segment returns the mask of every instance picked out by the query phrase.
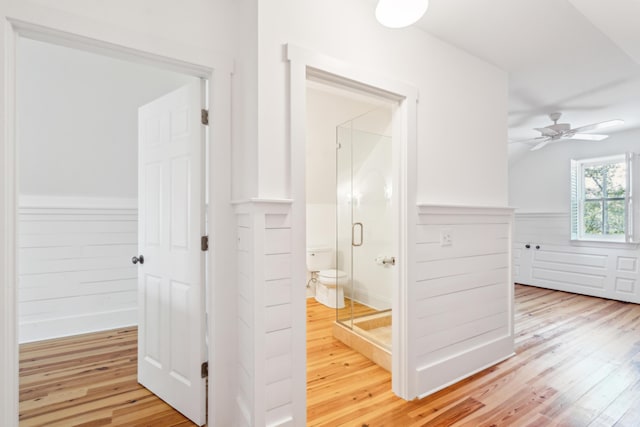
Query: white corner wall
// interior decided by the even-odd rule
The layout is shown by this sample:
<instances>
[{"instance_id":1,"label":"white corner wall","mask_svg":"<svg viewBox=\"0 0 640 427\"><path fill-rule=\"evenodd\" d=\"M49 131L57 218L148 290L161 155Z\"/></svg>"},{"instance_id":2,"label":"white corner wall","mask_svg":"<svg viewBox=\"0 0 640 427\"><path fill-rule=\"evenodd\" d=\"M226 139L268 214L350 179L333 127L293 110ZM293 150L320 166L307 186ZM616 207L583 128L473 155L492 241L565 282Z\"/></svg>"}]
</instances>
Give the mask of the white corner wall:
<instances>
[{"instance_id":1,"label":"white corner wall","mask_svg":"<svg viewBox=\"0 0 640 427\"><path fill-rule=\"evenodd\" d=\"M259 154L261 166L259 172L259 197L287 197L290 186L288 172L287 65L282 56L283 45L288 43L338 59L376 75L413 85L419 92L418 113L418 200L426 203L501 206L507 205L507 74L493 66L415 28L392 30L384 28L375 20L372 3L367 0L345 2L337 0L318 2L310 0L280 0L259 3Z\"/></svg>"},{"instance_id":2,"label":"white corner wall","mask_svg":"<svg viewBox=\"0 0 640 427\"><path fill-rule=\"evenodd\" d=\"M596 142L565 141L550 145L539 151L525 153L509 165L509 198L511 206L516 207L514 241L513 281L520 283L595 296L640 303L640 248L636 245L612 244L600 244L596 242L570 242L570 160L605 156L630 152L640 153L640 129L612 133L607 140ZM640 177L636 177L635 187L640 189ZM640 212L636 212L635 223L640 223Z\"/></svg>"},{"instance_id":3,"label":"white corner wall","mask_svg":"<svg viewBox=\"0 0 640 427\"><path fill-rule=\"evenodd\" d=\"M222 26L230 26L234 35L228 39L229 46L224 50L229 51L229 57L234 59L234 68L232 78L232 95L231 114L233 143L231 147L231 200L242 200L254 197L258 194L259 165L258 136L258 70L259 66L258 43L258 0L218 0L222 9L215 14L216 21L223 20ZM214 39L209 36L200 38L215 45L220 43L219 39ZM204 0L202 3L217 3Z\"/></svg>"},{"instance_id":4,"label":"white corner wall","mask_svg":"<svg viewBox=\"0 0 640 427\"><path fill-rule=\"evenodd\" d=\"M236 288L237 310L234 317L238 324L238 358L235 372L238 389L234 397L240 416L234 426L291 426L304 425L301 421L295 418L293 388L296 378L291 366L300 356L291 353L296 336L291 325L291 315L294 304L293 295L292 266L291 201L283 200L256 200L235 204L236 213L237 267L238 283Z\"/></svg>"},{"instance_id":5,"label":"white corner wall","mask_svg":"<svg viewBox=\"0 0 640 427\"><path fill-rule=\"evenodd\" d=\"M258 6L258 193L254 196L263 199L286 199L293 196L292 188L300 189L300 176L290 175L300 167L291 164L290 114L300 119L301 111L289 111L290 73L300 74L300 64L292 65L283 59L284 45L298 46L309 53L332 59L350 69L409 85L418 90L417 118L417 137L417 156L412 156L418 181L408 184L418 192L407 195L414 205L402 208L416 211L415 201L432 204L505 207L507 203L507 73L417 29L389 30L379 25L374 18L374 3L368 0L344 1L278 0L273 2L260 2ZM289 415L268 425L304 425L304 353L304 299L295 297L291 304L291 318L284 325L292 330L293 341L291 370L293 381L290 388L277 390L284 401L292 403ZM511 354L513 341L506 325L501 323L504 340L476 359L491 363ZM477 354L470 353L470 357L456 365L457 372L449 372L435 381L460 378L478 368L473 359ZM301 296L297 262L302 258L293 250L294 295ZM303 220L296 217L291 228L293 236L304 236ZM412 394L420 387L436 388L445 384L414 383L409 385ZM413 233L417 218L406 218L411 225L406 232ZM262 386L253 393L258 397L264 395L266 388ZM414 247L408 249L407 259L415 259ZM252 308L258 313L265 311L257 302ZM415 277L415 265L410 265L409 277ZM409 370L418 368L413 358L413 365L403 367ZM413 282L400 285L415 287ZM251 384L261 384L258 377ZM505 311L504 320L511 316ZM302 201L293 200L293 206ZM294 83L299 90L300 81Z\"/></svg>"}]
</instances>

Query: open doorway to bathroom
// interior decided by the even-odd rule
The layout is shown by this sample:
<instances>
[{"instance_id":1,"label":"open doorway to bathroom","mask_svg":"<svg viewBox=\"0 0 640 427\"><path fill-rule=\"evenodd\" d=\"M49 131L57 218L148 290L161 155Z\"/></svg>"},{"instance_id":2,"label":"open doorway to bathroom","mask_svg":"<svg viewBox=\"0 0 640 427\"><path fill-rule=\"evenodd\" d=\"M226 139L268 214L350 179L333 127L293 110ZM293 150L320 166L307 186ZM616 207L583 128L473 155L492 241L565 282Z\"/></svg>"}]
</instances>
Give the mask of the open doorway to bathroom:
<instances>
[{"instance_id":1,"label":"open doorway to bathroom","mask_svg":"<svg viewBox=\"0 0 640 427\"><path fill-rule=\"evenodd\" d=\"M313 80L307 80L306 187L307 297L315 300L319 310L331 311L332 326L330 334L385 369L391 371L392 298L396 279L395 268L394 214L395 210L393 194L394 184L392 129L394 103L389 100Z\"/></svg>"}]
</instances>

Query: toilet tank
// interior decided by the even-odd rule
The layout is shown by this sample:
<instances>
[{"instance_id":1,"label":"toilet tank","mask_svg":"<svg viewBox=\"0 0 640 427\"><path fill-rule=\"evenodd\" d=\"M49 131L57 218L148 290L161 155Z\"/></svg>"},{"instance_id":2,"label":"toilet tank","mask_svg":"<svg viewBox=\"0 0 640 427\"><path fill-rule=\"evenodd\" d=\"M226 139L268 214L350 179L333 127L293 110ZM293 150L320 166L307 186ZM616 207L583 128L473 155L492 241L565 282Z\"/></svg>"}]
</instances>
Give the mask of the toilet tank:
<instances>
[{"instance_id":1,"label":"toilet tank","mask_svg":"<svg viewBox=\"0 0 640 427\"><path fill-rule=\"evenodd\" d=\"M310 248L307 248L307 269L310 271L319 271L329 269L332 267L333 261L333 249L328 247L314 247Z\"/></svg>"}]
</instances>

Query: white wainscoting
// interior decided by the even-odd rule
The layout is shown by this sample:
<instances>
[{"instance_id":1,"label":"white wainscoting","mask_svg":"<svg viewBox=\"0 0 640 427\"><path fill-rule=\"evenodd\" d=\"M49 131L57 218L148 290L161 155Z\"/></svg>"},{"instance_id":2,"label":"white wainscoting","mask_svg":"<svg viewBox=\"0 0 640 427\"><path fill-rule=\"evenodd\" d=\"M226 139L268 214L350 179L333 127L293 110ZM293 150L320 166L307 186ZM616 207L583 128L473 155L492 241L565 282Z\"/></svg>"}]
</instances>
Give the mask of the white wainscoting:
<instances>
[{"instance_id":1,"label":"white wainscoting","mask_svg":"<svg viewBox=\"0 0 640 427\"><path fill-rule=\"evenodd\" d=\"M131 264L131 257L137 253L137 200L124 199L49 197L26 196L20 198L19 209L18 252L19 290L18 303L20 343L123 327L137 324L137 268Z\"/></svg>"},{"instance_id":2,"label":"white wainscoting","mask_svg":"<svg viewBox=\"0 0 640 427\"><path fill-rule=\"evenodd\" d=\"M419 205L416 232L416 284L411 288L409 330L411 366L415 371L415 385L421 396L430 394L509 357L514 354L513 319L513 288L510 268L513 209L497 208ZM450 235L450 244L442 244L444 235Z\"/></svg>"},{"instance_id":3,"label":"white wainscoting","mask_svg":"<svg viewBox=\"0 0 640 427\"><path fill-rule=\"evenodd\" d=\"M513 282L558 290L631 302L640 303L640 249L637 245L591 242L570 242L570 218L568 213L516 213L513 249Z\"/></svg>"},{"instance_id":4,"label":"white wainscoting","mask_svg":"<svg viewBox=\"0 0 640 427\"><path fill-rule=\"evenodd\" d=\"M237 225L238 283L237 293L238 309L238 371L239 385L236 400L240 412L245 418L239 421L245 426L294 426L293 402L292 353L293 343L292 320L292 261L291 201L252 200L235 204Z\"/></svg>"}]
</instances>

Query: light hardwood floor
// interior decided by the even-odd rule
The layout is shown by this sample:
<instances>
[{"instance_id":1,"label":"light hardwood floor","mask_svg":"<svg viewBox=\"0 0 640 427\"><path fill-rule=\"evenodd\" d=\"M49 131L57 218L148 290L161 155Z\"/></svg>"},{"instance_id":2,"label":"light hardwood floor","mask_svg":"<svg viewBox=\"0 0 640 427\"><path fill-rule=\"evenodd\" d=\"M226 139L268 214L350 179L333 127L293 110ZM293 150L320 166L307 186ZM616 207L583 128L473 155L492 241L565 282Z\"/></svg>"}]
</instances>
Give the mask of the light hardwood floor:
<instances>
[{"instance_id":1,"label":"light hardwood floor","mask_svg":"<svg viewBox=\"0 0 640 427\"><path fill-rule=\"evenodd\" d=\"M122 426L184 427L196 425L137 383L137 328L129 328L20 345L20 426L39 426L56 427L117 425Z\"/></svg>"},{"instance_id":2,"label":"light hardwood floor","mask_svg":"<svg viewBox=\"0 0 640 427\"><path fill-rule=\"evenodd\" d=\"M336 312L308 299L308 396L308 426L394 427L462 425L473 426L640 426L640 306L524 286L516 286L516 356L422 400L406 402L392 395L390 374L331 337L331 330ZM136 359L135 329L118 330L21 346L20 426L90 426L113 425L140 426L192 426L189 421L137 384L135 379ZM356 311L367 312L366 307L357 307Z\"/></svg>"},{"instance_id":3,"label":"light hardwood floor","mask_svg":"<svg viewBox=\"0 0 640 427\"><path fill-rule=\"evenodd\" d=\"M640 306L631 304L518 285L516 289L516 356L424 399L406 402L392 394L390 374L331 337L327 332L335 315L334 311L308 300L308 425L313 426L474 426L640 426Z\"/></svg>"}]
</instances>

